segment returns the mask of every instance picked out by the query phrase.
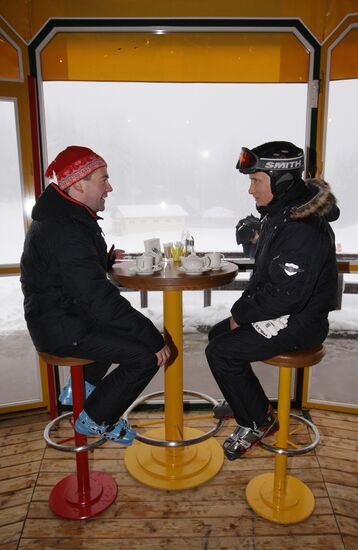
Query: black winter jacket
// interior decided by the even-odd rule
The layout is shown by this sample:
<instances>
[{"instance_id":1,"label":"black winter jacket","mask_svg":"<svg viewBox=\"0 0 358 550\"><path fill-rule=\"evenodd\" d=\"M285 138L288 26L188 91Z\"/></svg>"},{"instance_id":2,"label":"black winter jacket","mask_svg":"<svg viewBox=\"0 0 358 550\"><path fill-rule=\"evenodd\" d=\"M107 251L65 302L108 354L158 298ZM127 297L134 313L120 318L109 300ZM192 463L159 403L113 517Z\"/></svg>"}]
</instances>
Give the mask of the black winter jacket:
<instances>
[{"instance_id":1,"label":"black winter jacket","mask_svg":"<svg viewBox=\"0 0 358 550\"><path fill-rule=\"evenodd\" d=\"M234 319L238 324L242 324L277 318L290 313L289 327L293 320L296 329L300 326L304 328L312 327L321 321L327 323L328 312L336 308L337 296L337 274L334 235L328 222L338 218L339 210L328 185L321 180L307 180L306 185L301 180L281 201L273 202L262 210L263 221L257 249L254 270L248 286L242 296L233 306L231 312Z\"/></svg>"},{"instance_id":2,"label":"black winter jacket","mask_svg":"<svg viewBox=\"0 0 358 550\"><path fill-rule=\"evenodd\" d=\"M97 222L98 217L91 209L72 199L52 183L42 194L33 209L32 216L34 220L27 234L21 261L21 280L24 297L25 317L29 331L35 346L38 350L55 353L57 348L69 345L75 345L88 331L110 327L118 328L130 337L137 339L146 344L154 354L164 346L164 340L150 320L132 307L107 277L107 248L100 228Z\"/></svg>"}]
</instances>

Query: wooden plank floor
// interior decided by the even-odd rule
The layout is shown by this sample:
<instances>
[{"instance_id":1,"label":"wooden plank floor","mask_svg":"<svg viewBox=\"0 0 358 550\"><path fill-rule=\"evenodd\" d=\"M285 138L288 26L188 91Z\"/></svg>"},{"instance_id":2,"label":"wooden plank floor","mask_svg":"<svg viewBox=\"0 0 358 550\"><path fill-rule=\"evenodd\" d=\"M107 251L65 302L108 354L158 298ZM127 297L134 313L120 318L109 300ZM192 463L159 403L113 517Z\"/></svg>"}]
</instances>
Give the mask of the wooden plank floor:
<instances>
[{"instance_id":1,"label":"wooden plank floor","mask_svg":"<svg viewBox=\"0 0 358 550\"><path fill-rule=\"evenodd\" d=\"M118 496L112 506L98 517L80 521L68 521L54 515L50 510L47 501L51 489L57 481L74 471L74 457L72 453L62 453L44 445L43 430L50 417L45 413L9 418L0 422L0 547L7 550L18 549L78 548L89 549L183 549L293 550L298 548L328 550L358 550L358 416L340 413L311 410L311 415L321 434L322 442L313 453L289 459L290 471L310 487L316 497L316 507L312 516L303 523L289 526L276 525L260 518L249 508L245 498L245 488L249 480L260 472L273 469L274 456L257 447L245 458L232 462L226 460L219 474L204 485L183 491L166 491L149 488L134 480L126 471L123 460L124 449L108 442L91 454L91 467L111 474L118 483ZM138 413L133 416L134 422L155 417L154 413ZM234 424L228 422L217 438L221 443ZM294 437L297 441L308 442L308 436L305 430ZM71 433L67 423L58 431L61 438ZM209 425L210 421L206 420L192 425Z\"/></svg>"}]
</instances>

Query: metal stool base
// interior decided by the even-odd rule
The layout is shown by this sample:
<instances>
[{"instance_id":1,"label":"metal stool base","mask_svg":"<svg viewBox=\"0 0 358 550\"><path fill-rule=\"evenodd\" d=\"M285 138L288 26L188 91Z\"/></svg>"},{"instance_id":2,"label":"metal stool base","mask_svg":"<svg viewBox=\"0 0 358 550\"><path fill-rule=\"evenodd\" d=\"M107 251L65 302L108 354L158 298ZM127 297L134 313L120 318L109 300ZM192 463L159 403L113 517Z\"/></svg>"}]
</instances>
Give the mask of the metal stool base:
<instances>
[{"instance_id":1,"label":"metal stool base","mask_svg":"<svg viewBox=\"0 0 358 550\"><path fill-rule=\"evenodd\" d=\"M97 471L91 471L89 475L89 493L81 497L78 491L78 485L77 474L72 474L63 479L55 485L50 494L49 501L49 505L52 511L59 516L68 519L78 520L93 517L99 514L108 508L113 503L116 498L118 489L115 480L109 475L105 473Z\"/></svg>"},{"instance_id":2,"label":"metal stool base","mask_svg":"<svg viewBox=\"0 0 358 550\"><path fill-rule=\"evenodd\" d=\"M274 472L261 474L252 479L247 486L246 491L246 498L251 508L260 516L270 521L282 524L292 524L301 522L308 518L314 510L315 504L315 500L312 492L302 481L292 476L286 476L285 485L278 497L274 497L278 493L274 489Z\"/></svg>"},{"instance_id":3,"label":"metal stool base","mask_svg":"<svg viewBox=\"0 0 358 550\"><path fill-rule=\"evenodd\" d=\"M314 440L310 444L293 449L286 449L276 446L267 444L263 441L259 441L259 446L268 451L274 453L288 456L292 456L305 454L315 449L320 441L320 437L319 432L316 426L311 422L303 417L290 412L290 417L305 425L311 430L314 435Z\"/></svg>"},{"instance_id":4,"label":"metal stool base","mask_svg":"<svg viewBox=\"0 0 358 550\"><path fill-rule=\"evenodd\" d=\"M57 417L47 424L44 431L44 438L47 444L52 447L60 451L67 452L77 452L75 453L91 450L102 445L106 442L106 438L101 438L89 444L78 446L69 446L58 443L51 439L50 435L52 430L54 430L61 421L65 419L73 416L73 412L68 412Z\"/></svg>"},{"instance_id":5,"label":"metal stool base","mask_svg":"<svg viewBox=\"0 0 358 550\"><path fill-rule=\"evenodd\" d=\"M212 438L196 444L183 447L172 448L153 446L137 441L125 451L125 465L129 473L140 482L155 488L170 490L178 490L185 489L200 485L215 476L221 468L224 460L223 450L217 441ZM204 433L197 429L184 427L184 439L199 438ZM158 428L147 433L148 437L157 440L165 440L165 428Z\"/></svg>"}]
</instances>

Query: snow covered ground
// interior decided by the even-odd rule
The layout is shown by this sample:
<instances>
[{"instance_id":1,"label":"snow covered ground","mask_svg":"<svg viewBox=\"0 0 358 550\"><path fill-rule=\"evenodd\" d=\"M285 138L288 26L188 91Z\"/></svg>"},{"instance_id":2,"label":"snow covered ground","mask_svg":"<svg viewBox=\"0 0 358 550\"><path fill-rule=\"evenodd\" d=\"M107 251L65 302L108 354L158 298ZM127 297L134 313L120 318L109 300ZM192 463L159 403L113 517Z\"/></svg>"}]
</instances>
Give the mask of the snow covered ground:
<instances>
[{"instance_id":1,"label":"snow covered ground","mask_svg":"<svg viewBox=\"0 0 358 550\"><path fill-rule=\"evenodd\" d=\"M230 309L234 301L239 297L240 293L236 291L212 291L212 306L203 308L203 291L189 291L184 293L183 305L184 313L184 332L195 332L203 326L210 326L230 315ZM23 315L22 294L18 276L2 277L0 287L0 301L1 305L0 316L0 333L9 335L13 332L27 329ZM342 310L331 312L329 316L331 331L339 331L358 332L358 294L344 294L343 299ZM158 328L162 329L162 292L149 292L148 307L141 311L150 318ZM138 292L129 292L123 294L135 307L140 308L140 297ZM245 274L239 274L240 279L248 276Z\"/></svg>"}]
</instances>

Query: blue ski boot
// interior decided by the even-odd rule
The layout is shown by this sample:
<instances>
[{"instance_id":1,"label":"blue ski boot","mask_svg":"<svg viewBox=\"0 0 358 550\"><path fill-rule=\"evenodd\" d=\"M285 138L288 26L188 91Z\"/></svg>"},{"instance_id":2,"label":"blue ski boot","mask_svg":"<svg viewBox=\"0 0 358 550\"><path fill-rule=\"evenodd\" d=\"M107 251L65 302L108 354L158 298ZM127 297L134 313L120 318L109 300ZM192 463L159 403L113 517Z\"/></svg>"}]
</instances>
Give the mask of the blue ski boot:
<instances>
[{"instance_id":1,"label":"blue ski boot","mask_svg":"<svg viewBox=\"0 0 358 550\"><path fill-rule=\"evenodd\" d=\"M62 405L71 406L73 406L71 377L69 377L65 384L59 397L59 400ZM95 390L96 386L93 385L86 381L85 382L85 399L87 399L91 393Z\"/></svg>"},{"instance_id":2,"label":"blue ski boot","mask_svg":"<svg viewBox=\"0 0 358 550\"><path fill-rule=\"evenodd\" d=\"M136 435L136 431L132 429L125 419L120 419L116 424L112 425L105 424L99 425L90 418L84 410L83 410L78 417L75 423L75 431L84 435L96 435L104 438L110 441L128 446L131 445Z\"/></svg>"}]
</instances>

